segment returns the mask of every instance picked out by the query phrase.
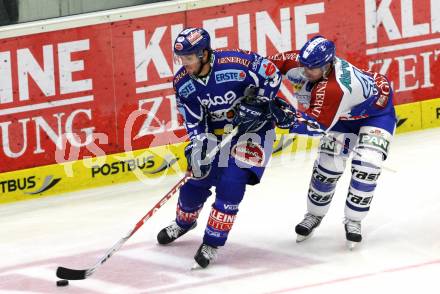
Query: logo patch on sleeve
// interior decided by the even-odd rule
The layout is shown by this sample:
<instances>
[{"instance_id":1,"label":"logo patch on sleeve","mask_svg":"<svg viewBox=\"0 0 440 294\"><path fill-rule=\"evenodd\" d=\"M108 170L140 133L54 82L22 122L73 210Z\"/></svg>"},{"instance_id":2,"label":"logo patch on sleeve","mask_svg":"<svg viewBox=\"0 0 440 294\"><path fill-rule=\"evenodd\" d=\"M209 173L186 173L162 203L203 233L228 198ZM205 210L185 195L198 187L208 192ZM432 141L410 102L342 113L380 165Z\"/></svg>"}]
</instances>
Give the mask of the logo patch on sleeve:
<instances>
[{"instance_id":1,"label":"logo patch on sleeve","mask_svg":"<svg viewBox=\"0 0 440 294\"><path fill-rule=\"evenodd\" d=\"M264 59L261 63L258 73L263 77L266 78L271 78L275 73L277 69L273 63L266 59Z\"/></svg>"},{"instance_id":2,"label":"logo patch on sleeve","mask_svg":"<svg viewBox=\"0 0 440 294\"><path fill-rule=\"evenodd\" d=\"M231 155L238 160L245 163L253 166L262 167L265 161L265 155L264 150L261 145L252 142L246 141L248 142L239 142L232 148Z\"/></svg>"}]
</instances>

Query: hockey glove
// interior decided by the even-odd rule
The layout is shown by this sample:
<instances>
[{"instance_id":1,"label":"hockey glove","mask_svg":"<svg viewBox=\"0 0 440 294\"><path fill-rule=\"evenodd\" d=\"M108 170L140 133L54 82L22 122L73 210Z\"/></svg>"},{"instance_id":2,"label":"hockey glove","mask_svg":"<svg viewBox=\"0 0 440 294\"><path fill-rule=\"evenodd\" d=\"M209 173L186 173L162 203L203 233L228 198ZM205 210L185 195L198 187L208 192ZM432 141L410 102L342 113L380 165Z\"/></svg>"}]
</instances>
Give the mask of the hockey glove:
<instances>
[{"instance_id":1,"label":"hockey glove","mask_svg":"<svg viewBox=\"0 0 440 294\"><path fill-rule=\"evenodd\" d=\"M293 106L282 99L277 97L269 102L269 106L272 117L278 127L282 129L289 129L294 126L297 122L296 115L297 114L296 110Z\"/></svg>"},{"instance_id":2,"label":"hockey glove","mask_svg":"<svg viewBox=\"0 0 440 294\"><path fill-rule=\"evenodd\" d=\"M321 125L314 119L309 116L305 113L301 112L297 112L295 116L296 117L296 121L295 123L290 130L291 133L295 133L303 135L312 136L322 135L325 128Z\"/></svg>"},{"instance_id":3,"label":"hockey glove","mask_svg":"<svg viewBox=\"0 0 440 294\"><path fill-rule=\"evenodd\" d=\"M271 121L271 114L269 108L269 98L261 96L253 97L248 96L243 99L238 108L238 110L233 120L233 125L238 127L238 132L241 134L249 132L254 132L260 129L267 121Z\"/></svg>"},{"instance_id":4,"label":"hockey glove","mask_svg":"<svg viewBox=\"0 0 440 294\"><path fill-rule=\"evenodd\" d=\"M211 162L210 164L211 159L206 158L208 138L199 139L201 138L195 138L184 148L184 153L187 160L188 171L191 171L193 178L199 179L203 179L209 174L211 167Z\"/></svg>"}]
</instances>

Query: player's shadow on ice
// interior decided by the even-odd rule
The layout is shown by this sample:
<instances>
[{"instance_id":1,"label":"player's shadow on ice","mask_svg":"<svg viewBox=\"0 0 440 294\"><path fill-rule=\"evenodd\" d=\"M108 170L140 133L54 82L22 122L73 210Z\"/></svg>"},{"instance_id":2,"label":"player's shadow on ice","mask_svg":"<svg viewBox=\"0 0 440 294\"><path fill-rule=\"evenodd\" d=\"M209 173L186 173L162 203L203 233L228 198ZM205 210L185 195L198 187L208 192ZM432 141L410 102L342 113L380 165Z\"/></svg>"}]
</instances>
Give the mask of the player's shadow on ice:
<instances>
[{"instance_id":1,"label":"player's shadow on ice","mask_svg":"<svg viewBox=\"0 0 440 294\"><path fill-rule=\"evenodd\" d=\"M226 246L218 248L218 257L210 268L215 268L216 266L229 267L236 269L246 270L247 269L254 270L258 268L264 269L278 269L280 270L311 265L312 264L320 263L320 261L312 258L301 256L301 254L295 250L297 245L294 241L290 241L282 245L284 247L289 246L290 250L278 250L278 248L271 248L267 249L260 247L254 247L236 243L228 242ZM156 249L160 252L174 255L183 258L193 258L200 244L199 239L183 239L167 245L156 245Z\"/></svg>"},{"instance_id":2,"label":"player's shadow on ice","mask_svg":"<svg viewBox=\"0 0 440 294\"><path fill-rule=\"evenodd\" d=\"M158 244L154 241L134 244L127 244L117 252L91 276L87 280L102 281L134 288L146 290L150 293L168 290L189 288L204 284L208 279L210 283L222 282L226 278L230 280L238 280L246 277L262 275L290 269L303 267L322 262L318 260L302 256L293 249L287 253L283 253L275 249L258 248L230 242L224 247L219 249L217 260L205 270L191 271L191 267L194 263L193 257L200 245L200 239L188 237L165 246ZM16 288L12 282L15 271L19 271L21 279L29 282L27 286L40 286L45 285L44 292L49 293L54 292L56 279L55 274L57 265L75 269L86 269L92 267L105 253L108 248L103 249L28 263L0 269L0 276L6 279L6 283L0 284L0 290L24 290L24 288ZM33 268L29 272L35 271L35 268L40 268L47 273L47 278L35 280L26 275L27 269ZM79 289L89 281L71 281L69 288ZM53 283L46 283L53 280ZM9 279L11 283L7 283Z\"/></svg>"}]
</instances>

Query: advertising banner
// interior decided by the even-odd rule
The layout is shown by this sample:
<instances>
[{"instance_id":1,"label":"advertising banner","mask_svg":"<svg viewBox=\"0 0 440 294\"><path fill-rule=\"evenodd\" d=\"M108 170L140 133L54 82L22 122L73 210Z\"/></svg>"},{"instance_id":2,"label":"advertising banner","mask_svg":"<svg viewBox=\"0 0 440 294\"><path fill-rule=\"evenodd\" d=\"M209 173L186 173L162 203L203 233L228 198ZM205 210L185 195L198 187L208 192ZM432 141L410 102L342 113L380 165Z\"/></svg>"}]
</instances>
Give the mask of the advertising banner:
<instances>
[{"instance_id":1,"label":"advertising banner","mask_svg":"<svg viewBox=\"0 0 440 294\"><path fill-rule=\"evenodd\" d=\"M304 0L298 1L276 0L270 1L252 0L243 2L86 26L0 40L0 173L65 162L182 142L186 140L185 131L179 119L172 83L173 74L178 68L173 62L172 43L178 33L187 26L202 26L210 32L213 48L239 48L253 50L265 56L281 51L298 49L313 35L320 34L335 41L338 55L360 67L374 70L387 75L395 90L395 104L413 103L440 97L440 46L440 2L434 0L356 1ZM292 88L286 81L281 90L283 96L292 97ZM436 121L425 121L425 125L435 125Z\"/></svg>"},{"instance_id":2,"label":"advertising banner","mask_svg":"<svg viewBox=\"0 0 440 294\"><path fill-rule=\"evenodd\" d=\"M186 142L174 144L102 156L37 167L10 172L2 173L0 179L0 204L32 199L85 189L123 183L130 181L141 181L148 187L154 187L162 178L171 174L180 174L187 169L186 161L183 152ZM317 146L317 139L304 136L294 136L286 132L277 136L278 138L274 145L273 154L282 155L285 160L292 160L292 156L299 158L312 156L307 152L297 152L309 150Z\"/></svg>"},{"instance_id":3,"label":"advertising banner","mask_svg":"<svg viewBox=\"0 0 440 294\"><path fill-rule=\"evenodd\" d=\"M0 204L31 199L79 190L92 188L135 180L141 181L148 186L153 186L165 176L179 172L186 167L183 156L181 143L168 146L162 146L126 153L127 152L67 162L63 164L55 164L11 172L3 173L0 182Z\"/></svg>"},{"instance_id":4,"label":"advertising banner","mask_svg":"<svg viewBox=\"0 0 440 294\"><path fill-rule=\"evenodd\" d=\"M64 152L68 160L73 160L87 156L100 155L117 152L115 127L116 123L115 110L115 97L113 87L111 33L109 25L99 25L67 31L59 31L15 38L1 41L0 58L0 128L1 135L0 162L0 172L15 170L30 167L56 163L57 152ZM98 133L104 134L110 144L100 144L96 139ZM100 152L90 152L95 144L99 144Z\"/></svg>"}]
</instances>

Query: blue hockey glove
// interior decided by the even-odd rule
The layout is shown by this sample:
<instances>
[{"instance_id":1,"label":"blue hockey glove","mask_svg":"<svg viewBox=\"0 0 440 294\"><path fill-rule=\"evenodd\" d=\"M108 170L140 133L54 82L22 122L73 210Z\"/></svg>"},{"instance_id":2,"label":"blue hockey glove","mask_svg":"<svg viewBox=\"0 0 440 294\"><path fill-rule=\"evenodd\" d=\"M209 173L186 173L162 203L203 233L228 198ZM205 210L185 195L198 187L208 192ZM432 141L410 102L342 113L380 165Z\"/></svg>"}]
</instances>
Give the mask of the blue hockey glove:
<instances>
[{"instance_id":1,"label":"blue hockey glove","mask_svg":"<svg viewBox=\"0 0 440 294\"><path fill-rule=\"evenodd\" d=\"M297 112L295 116L296 118L296 122L290 130L291 133L296 133L298 134L312 136L323 135L324 129L325 128L321 125L314 119L309 116L305 113L301 112Z\"/></svg>"},{"instance_id":2,"label":"blue hockey glove","mask_svg":"<svg viewBox=\"0 0 440 294\"><path fill-rule=\"evenodd\" d=\"M297 122L296 115L296 110L293 106L282 99L277 97L269 102L269 107L270 111L275 122L278 127L282 129L289 129L294 126Z\"/></svg>"},{"instance_id":3,"label":"blue hockey glove","mask_svg":"<svg viewBox=\"0 0 440 294\"><path fill-rule=\"evenodd\" d=\"M209 174L211 167L210 161L207 163L204 162L209 160L206 159L207 145L208 141L206 138L202 139L194 138L196 139L191 140L189 144L185 147L184 152L185 156L187 160L188 171L191 171L193 178L199 179L203 179Z\"/></svg>"},{"instance_id":4,"label":"blue hockey glove","mask_svg":"<svg viewBox=\"0 0 440 294\"><path fill-rule=\"evenodd\" d=\"M261 96L252 97L248 96L243 99L238 108L238 110L233 120L233 125L236 126L238 125L238 132L242 134L244 133L257 131L262 125L268 121L271 121L271 114L269 108L269 98Z\"/></svg>"}]
</instances>

